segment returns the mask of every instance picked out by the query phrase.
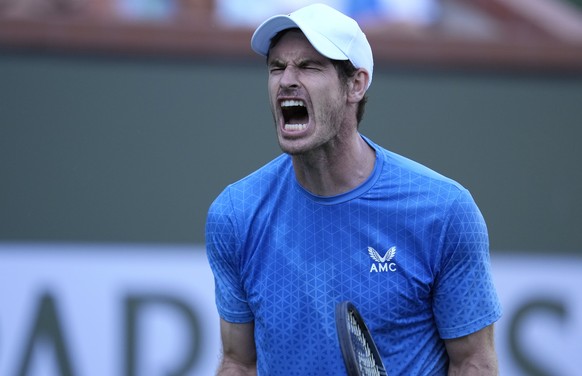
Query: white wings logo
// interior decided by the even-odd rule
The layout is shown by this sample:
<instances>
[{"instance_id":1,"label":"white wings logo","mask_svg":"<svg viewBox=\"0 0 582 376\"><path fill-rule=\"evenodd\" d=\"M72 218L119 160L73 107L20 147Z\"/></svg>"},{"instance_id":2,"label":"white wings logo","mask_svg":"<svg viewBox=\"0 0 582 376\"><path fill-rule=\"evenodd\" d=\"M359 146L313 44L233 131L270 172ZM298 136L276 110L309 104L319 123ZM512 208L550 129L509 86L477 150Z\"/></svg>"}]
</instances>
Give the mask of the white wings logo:
<instances>
[{"instance_id":1,"label":"white wings logo","mask_svg":"<svg viewBox=\"0 0 582 376\"><path fill-rule=\"evenodd\" d=\"M394 257L396 253L396 246L394 246L389 249L388 250L383 257L373 248L372 247L368 247L368 252L370 256L374 261L382 263L391 261Z\"/></svg>"},{"instance_id":2,"label":"white wings logo","mask_svg":"<svg viewBox=\"0 0 582 376\"><path fill-rule=\"evenodd\" d=\"M396 245L387 250L383 257L372 247L368 247L368 253L372 260L373 260L379 264L373 263L371 267L370 272L385 272L389 271L393 272L396 271L396 264L390 261L395 257L396 253Z\"/></svg>"}]
</instances>

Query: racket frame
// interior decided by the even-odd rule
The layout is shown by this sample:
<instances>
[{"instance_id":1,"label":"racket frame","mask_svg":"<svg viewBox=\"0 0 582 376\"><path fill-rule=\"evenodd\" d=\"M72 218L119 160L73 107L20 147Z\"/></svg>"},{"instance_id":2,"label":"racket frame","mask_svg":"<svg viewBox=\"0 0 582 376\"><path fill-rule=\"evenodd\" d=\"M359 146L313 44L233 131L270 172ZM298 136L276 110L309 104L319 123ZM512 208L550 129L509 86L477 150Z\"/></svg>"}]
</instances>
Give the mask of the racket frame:
<instances>
[{"instance_id":1,"label":"racket frame","mask_svg":"<svg viewBox=\"0 0 582 376\"><path fill-rule=\"evenodd\" d=\"M344 301L336 304L335 311L335 317L337 333L340 346L345 365L349 376L358 376L362 375L359 368L358 362L358 358L356 354L352 340L350 329L350 315L354 319L366 341L372 356L377 366L380 376L388 376L381 357L369 330L365 323L364 319L356 308L354 304L349 301Z\"/></svg>"}]
</instances>

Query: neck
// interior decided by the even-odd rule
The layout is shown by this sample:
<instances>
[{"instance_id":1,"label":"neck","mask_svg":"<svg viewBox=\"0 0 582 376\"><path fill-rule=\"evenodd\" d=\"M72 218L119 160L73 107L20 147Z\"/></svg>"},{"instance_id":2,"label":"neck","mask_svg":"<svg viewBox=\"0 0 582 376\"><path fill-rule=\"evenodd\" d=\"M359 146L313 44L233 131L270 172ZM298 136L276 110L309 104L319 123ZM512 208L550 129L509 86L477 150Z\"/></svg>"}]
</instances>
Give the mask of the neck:
<instances>
[{"instance_id":1,"label":"neck","mask_svg":"<svg viewBox=\"0 0 582 376\"><path fill-rule=\"evenodd\" d=\"M364 182L370 175L373 170L375 162L375 152L362 138L358 133L354 131L354 136L344 140L335 140L309 153L293 156L293 165L298 182L306 189L312 193L321 196L334 196L352 190Z\"/></svg>"}]
</instances>

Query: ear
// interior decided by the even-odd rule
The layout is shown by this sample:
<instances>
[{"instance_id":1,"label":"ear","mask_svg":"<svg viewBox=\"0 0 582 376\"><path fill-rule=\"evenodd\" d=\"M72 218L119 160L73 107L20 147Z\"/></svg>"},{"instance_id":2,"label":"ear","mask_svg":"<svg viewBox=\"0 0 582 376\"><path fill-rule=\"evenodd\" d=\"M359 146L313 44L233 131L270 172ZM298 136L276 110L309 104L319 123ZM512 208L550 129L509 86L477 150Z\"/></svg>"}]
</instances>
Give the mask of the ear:
<instances>
[{"instance_id":1,"label":"ear","mask_svg":"<svg viewBox=\"0 0 582 376\"><path fill-rule=\"evenodd\" d=\"M351 78L349 86L348 99L349 102L356 103L360 102L364 97L367 90L369 79L369 75L367 71L361 68L356 71L356 72L352 78Z\"/></svg>"}]
</instances>

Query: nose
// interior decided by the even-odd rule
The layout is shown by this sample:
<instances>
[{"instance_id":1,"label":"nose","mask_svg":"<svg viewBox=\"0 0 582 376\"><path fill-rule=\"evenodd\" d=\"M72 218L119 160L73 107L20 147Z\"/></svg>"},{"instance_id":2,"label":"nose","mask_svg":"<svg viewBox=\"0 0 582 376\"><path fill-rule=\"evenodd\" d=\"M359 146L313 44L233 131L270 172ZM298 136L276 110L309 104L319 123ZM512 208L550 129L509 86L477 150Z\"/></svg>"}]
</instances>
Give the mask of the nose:
<instances>
[{"instance_id":1,"label":"nose","mask_svg":"<svg viewBox=\"0 0 582 376\"><path fill-rule=\"evenodd\" d=\"M279 82L280 86L282 89L291 88L296 88L300 86L299 80L297 76L297 72L294 66L287 66L284 70L281 77Z\"/></svg>"}]
</instances>

